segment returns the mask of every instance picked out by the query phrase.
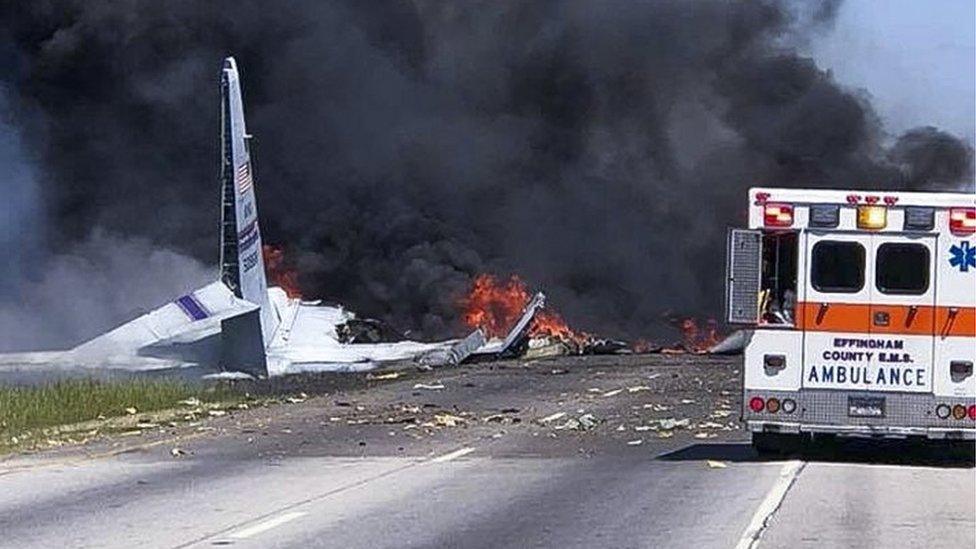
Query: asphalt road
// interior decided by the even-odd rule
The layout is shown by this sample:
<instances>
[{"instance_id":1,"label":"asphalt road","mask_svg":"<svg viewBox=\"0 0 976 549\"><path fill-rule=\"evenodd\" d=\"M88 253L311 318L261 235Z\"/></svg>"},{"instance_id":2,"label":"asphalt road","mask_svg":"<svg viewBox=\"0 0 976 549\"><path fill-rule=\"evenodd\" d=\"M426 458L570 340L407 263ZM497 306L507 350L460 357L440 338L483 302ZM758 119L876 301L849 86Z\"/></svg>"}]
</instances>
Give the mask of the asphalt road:
<instances>
[{"instance_id":1,"label":"asphalt road","mask_svg":"<svg viewBox=\"0 0 976 549\"><path fill-rule=\"evenodd\" d=\"M8 457L0 463L0 547L701 547L973 547L976 543L976 475L970 461L945 458L939 447L853 443L779 460L762 459L753 453L735 419L737 367L735 361L660 357L619 360L600 359L476 365L448 372L412 373L381 382L310 379L287 381L312 396L303 402L236 413L209 422L32 455Z\"/></svg>"}]
</instances>

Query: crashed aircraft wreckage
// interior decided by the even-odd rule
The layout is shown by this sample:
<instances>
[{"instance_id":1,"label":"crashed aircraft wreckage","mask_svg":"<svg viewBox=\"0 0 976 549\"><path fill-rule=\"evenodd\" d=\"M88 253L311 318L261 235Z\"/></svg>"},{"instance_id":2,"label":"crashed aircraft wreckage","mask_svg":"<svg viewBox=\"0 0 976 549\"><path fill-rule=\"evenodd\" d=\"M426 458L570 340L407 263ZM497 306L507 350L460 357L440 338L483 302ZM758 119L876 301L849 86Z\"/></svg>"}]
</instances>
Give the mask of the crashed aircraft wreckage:
<instances>
[{"instance_id":1,"label":"crashed aircraft wreckage","mask_svg":"<svg viewBox=\"0 0 976 549\"><path fill-rule=\"evenodd\" d=\"M288 297L281 288L267 286L251 158L249 153L239 75L234 58L225 59L221 73L222 117L221 218L220 279L69 350L0 355L0 372L44 370L105 369L143 371L203 365L220 371L241 372L260 377L307 371L336 371L365 370L384 362L411 361L426 367L457 364L469 358L509 356L514 348L524 345L533 316L545 304L544 294L536 294L505 339L487 342L483 330L476 329L463 339L429 343L405 340L374 343L351 343L347 331L355 316L342 308Z\"/></svg>"}]
</instances>

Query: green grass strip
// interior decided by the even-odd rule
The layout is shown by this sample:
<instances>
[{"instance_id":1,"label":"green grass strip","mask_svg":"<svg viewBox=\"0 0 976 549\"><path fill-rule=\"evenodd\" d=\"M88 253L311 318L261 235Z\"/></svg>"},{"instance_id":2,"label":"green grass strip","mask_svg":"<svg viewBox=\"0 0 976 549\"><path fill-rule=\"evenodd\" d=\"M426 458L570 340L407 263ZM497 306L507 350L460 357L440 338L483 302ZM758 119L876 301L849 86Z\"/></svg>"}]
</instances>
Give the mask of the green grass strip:
<instances>
[{"instance_id":1,"label":"green grass strip","mask_svg":"<svg viewBox=\"0 0 976 549\"><path fill-rule=\"evenodd\" d=\"M0 387L0 434L14 434L31 429L49 427L129 414L133 408L140 413L175 407L182 400L194 396L202 400L219 400L221 396L203 387L172 380L155 380L137 379L113 381L84 380L65 380L41 386L19 387Z\"/></svg>"}]
</instances>

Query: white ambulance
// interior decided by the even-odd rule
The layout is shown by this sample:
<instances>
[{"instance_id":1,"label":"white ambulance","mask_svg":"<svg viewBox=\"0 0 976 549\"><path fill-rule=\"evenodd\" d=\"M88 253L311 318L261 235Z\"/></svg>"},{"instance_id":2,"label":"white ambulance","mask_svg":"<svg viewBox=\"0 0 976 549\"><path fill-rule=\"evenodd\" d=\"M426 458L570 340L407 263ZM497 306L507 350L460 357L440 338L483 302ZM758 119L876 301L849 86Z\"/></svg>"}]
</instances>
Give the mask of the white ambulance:
<instances>
[{"instance_id":1,"label":"white ambulance","mask_svg":"<svg viewBox=\"0 0 976 549\"><path fill-rule=\"evenodd\" d=\"M752 434L754 446L761 451L780 450L814 434L976 440L976 194L752 188L749 192L749 229L730 229L728 244L727 321L746 326L751 334L744 351L743 418Z\"/></svg>"}]
</instances>

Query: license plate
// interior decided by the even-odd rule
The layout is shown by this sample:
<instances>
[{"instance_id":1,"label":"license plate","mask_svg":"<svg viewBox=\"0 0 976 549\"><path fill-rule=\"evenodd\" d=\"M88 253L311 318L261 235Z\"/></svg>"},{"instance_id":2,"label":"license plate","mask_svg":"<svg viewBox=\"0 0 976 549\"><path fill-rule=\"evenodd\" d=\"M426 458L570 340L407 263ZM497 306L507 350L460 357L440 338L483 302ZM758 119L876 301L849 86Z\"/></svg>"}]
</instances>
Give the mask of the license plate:
<instances>
[{"instance_id":1,"label":"license plate","mask_svg":"<svg viewBox=\"0 0 976 549\"><path fill-rule=\"evenodd\" d=\"M849 417L885 417L885 397L867 396L850 396L848 399Z\"/></svg>"}]
</instances>

